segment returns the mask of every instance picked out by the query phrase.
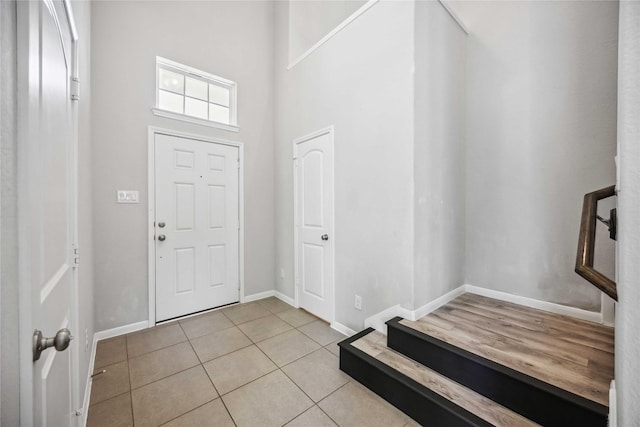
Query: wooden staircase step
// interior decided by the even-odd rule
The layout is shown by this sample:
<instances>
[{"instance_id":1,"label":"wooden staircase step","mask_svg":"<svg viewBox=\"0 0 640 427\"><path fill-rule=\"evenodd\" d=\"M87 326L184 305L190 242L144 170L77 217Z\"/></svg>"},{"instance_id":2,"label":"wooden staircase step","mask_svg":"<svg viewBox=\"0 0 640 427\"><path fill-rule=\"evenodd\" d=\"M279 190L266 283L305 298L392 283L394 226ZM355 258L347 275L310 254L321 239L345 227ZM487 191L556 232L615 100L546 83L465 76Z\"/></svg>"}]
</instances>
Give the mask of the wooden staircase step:
<instances>
[{"instance_id":1,"label":"wooden staircase step","mask_svg":"<svg viewBox=\"0 0 640 427\"><path fill-rule=\"evenodd\" d=\"M549 426L606 426L608 413L608 385L613 376L613 354L599 349L593 342L606 343L609 337L610 328L525 307L519 315L516 305L466 294L415 322L408 321L398 317L387 322L388 329L387 346L450 379L542 425ZM555 332L565 328L565 335Z\"/></svg>"},{"instance_id":2,"label":"wooden staircase step","mask_svg":"<svg viewBox=\"0 0 640 427\"><path fill-rule=\"evenodd\" d=\"M610 382L614 376L613 328L590 322L515 304L467 293L415 322L401 320L402 324L457 347L604 406L608 406L608 394Z\"/></svg>"},{"instance_id":3,"label":"wooden staircase step","mask_svg":"<svg viewBox=\"0 0 640 427\"><path fill-rule=\"evenodd\" d=\"M537 424L432 370L394 351L385 345L386 336L370 328L340 343L340 365L341 369L423 425L434 426L498 426L529 427Z\"/></svg>"}]
</instances>

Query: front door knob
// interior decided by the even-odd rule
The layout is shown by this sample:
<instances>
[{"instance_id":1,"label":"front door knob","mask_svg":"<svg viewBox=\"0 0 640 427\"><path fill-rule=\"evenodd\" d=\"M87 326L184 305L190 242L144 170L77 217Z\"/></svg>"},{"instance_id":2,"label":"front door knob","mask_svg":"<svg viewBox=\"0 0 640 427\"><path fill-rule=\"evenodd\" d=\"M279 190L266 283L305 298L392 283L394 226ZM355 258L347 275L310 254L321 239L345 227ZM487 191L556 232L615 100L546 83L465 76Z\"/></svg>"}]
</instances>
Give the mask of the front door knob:
<instances>
[{"instance_id":1,"label":"front door knob","mask_svg":"<svg viewBox=\"0 0 640 427\"><path fill-rule=\"evenodd\" d=\"M327 241L329 238L330 237L326 234L325 234L321 236L321 238L323 241Z\"/></svg>"},{"instance_id":2,"label":"front door knob","mask_svg":"<svg viewBox=\"0 0 640 427\"><path fill-rule=\"evenodd\" d=\"M41 353L48 348L53 347L58 351L63 351L68 347L70 342L73 338L68 328L63 328L58 331L54 338L44 338L40 330L35 330L33 336L33 362L39 360Z\"/></svg>"},{"instance_id":3,"label":"front door knob","mask_svg":"<svg viewBox=\"0 0 640 427\"><path fill-rule=\"evenodd\" d=\"M158 240L160 241L164 241L166 240L166 236L163 234L162 234L158 236Z\"/></svg>"}]
</instances>

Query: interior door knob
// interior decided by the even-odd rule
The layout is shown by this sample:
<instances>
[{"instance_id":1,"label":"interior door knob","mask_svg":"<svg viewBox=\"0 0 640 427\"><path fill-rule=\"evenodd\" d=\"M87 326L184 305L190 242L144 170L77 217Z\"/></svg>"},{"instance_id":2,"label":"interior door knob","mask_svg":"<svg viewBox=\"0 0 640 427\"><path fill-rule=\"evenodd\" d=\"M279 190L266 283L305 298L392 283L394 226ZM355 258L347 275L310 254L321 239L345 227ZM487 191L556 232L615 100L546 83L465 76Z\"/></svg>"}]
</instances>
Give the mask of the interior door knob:
<instances>
[{"instance_id":1,"label":"interior door knob","mask_svg":"<svg viewBox=\"0 0 640 427\"><path fill-rule=\"evenodd\" d=\"M164 241L166 240L166 236L163 234L162 234L158 236L158 240L160 241Z\"/></svg>"},{"instance_id":2,"label":"interior door knob","mask_svg":"<svg viewBox=\"0 0 640 427\"><path fill-rule=\"evenodd\" d=\"M48 348L53 347L58 351L63 351L68 347L70 342L73 338L69 329L63 328L58 331L54 338L44 338L40 330L35 330L33 334L33 361L39 360L41 353Z\"/></svg>"},{"instance_id":3,"label":"interior door knob","mask_svg":"<svg viewBox=\"0 0 640 427\"><path fill-rule=\"evenodd\" d=\"M327 241L329 238L330 237L326 234L325 234L321 236L321 239L325 241Z\"/></svg>"}]
</instances>

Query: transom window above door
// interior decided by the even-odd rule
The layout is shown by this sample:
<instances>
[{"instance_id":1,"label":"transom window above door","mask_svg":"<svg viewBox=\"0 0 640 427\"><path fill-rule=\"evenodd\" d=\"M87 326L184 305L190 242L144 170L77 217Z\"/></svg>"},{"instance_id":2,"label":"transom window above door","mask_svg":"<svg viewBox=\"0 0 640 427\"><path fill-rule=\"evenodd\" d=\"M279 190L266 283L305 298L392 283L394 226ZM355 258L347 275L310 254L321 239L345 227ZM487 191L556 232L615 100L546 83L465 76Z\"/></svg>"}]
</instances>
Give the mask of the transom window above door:
<instances>
[{"instance_id":1,"label":"transom window above door","mask_svg":"<svg viewBox=\"0 0 640 427\"><path fill-rule=\"evenodd\" d=\"M160 57L156 57L156 106L152 110L156 115L236 132L238 132L236 112L237 88L236 82Z\"/></svg>"}]
</instances>

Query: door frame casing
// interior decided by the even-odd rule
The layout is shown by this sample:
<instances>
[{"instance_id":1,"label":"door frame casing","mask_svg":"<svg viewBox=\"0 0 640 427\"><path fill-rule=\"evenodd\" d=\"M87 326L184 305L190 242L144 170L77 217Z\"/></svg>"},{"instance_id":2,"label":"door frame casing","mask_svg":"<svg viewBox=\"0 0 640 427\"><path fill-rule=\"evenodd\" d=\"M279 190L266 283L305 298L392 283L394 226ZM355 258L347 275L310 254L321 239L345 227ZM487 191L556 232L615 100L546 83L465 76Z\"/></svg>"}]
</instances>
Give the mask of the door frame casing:
<instances>
[{"instance_id":1,"label":"door frame casing","mask_svg":"<svg viewBox=\"0 0 640 427\"><path fill-rule=\"evenodd\" d=\"M330 184L331 196L331 205L329 209L329 214L331 222L329 229L329 234L331 237L329 240L329 256L332 267L329 277L330 283L329 285L331 294L330 303L330 319L325 319L333 326L335 322L335 309L336 303L335 280L335 187L335 140L334 125L323 128L293 140L293 196L294 218L293 224L294 232L294 297L295 307L299 307L300 283L298 265L299 255L298 251L299 235L298 198L297 200L298 188L298 176L297 172L298 164L298 145L326 134L330 135L330 143L332 155Z\"/></svg>"},{"instance_id":2,"label":"door frame casing","mask_svg":"<svg viewBox=\"0 0 640 427\"><path fill-rule=\"evenodd\" d=\"M232 141L186 132L172 130L154 126L148 126L148 133L148 243L148 306L149 314L148 327L156 326L156 266L155 223L155 176L156 172L155 163L155 135L160 134L174 137L183 138L209 143L231 146L238 148L239 165L238 174L238 205L239 223L238 244L239 294L240 302L244 302L244 201L244 143L236 141Z\"/></svg>"}]
</instances>

